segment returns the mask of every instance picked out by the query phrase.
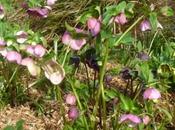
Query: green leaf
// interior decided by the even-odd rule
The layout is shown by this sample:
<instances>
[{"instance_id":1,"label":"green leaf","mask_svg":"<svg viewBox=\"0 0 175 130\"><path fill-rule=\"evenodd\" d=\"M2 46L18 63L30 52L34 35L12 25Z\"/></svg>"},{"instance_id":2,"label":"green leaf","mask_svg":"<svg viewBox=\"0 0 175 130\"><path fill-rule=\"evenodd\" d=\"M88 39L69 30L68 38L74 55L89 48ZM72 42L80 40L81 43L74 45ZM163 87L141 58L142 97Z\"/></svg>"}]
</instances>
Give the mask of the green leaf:
<instances>
[{"instance_id":1,"label":"green leaf","mask_svg":"<svg viewBox=\"0 0 175 130\"><path fill-rule=\"evenodd\" d=\"M7 126L2 130L14 130L16 129L12 126Z\"/></svg>"},{"instance_id":2,"label":"green leaf","mask_svg":"<svg viewBox=\"0 0 175 130\"><path fill-rule=\"evenodd\" d=\"M173 16L174 14L174 12L172 8L168 6L163 6L165 7L161 8L161 13L165 16Z\"/></svg>"},{"instance_id":3,"label":"green leaf","mask_svg":"<svg viewBox=\"0 0 175 130\"><path fill-rule=\"evenodd\" d=\"M154 32L157 28L158 21L157 18L157 13L156 12L152 12L151 14L150 12L150 16L149 19L153 30Z\"/></svg>"},{"instance_id":4,"label":"green leaf","mask_svg":"<svg viewBox=\"0 0 175 130\"><path fill-rule=\"evenodd\" d=\"M16 124L16 130L23 130L24 120L19 120Z\"/></svg>"}]
</instances>

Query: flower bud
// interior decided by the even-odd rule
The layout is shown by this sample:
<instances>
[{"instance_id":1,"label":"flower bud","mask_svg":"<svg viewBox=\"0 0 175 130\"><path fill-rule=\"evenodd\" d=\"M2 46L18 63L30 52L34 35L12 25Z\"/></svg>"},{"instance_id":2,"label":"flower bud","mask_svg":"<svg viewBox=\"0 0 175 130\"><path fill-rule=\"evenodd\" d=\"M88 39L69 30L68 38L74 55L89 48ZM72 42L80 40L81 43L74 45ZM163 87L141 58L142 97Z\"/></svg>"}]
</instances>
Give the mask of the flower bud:
<instances>
[{"instance_id":1,"label":"flower bud","mask_svg":"<svg viewBox=\"0 0 175 130\"><path fill-rule=\"evenodd\" d=\"M114 21L120 25L125 25L123 24L127 23L126 15L124 13L120 13L119 15L115 17Z\"/></svg>"},{"instance_id":2,"label":"flower bud","mask_svg":"<svg viewBox=\"0 0 175 130\"><path fill-rule=\"evenodd\" d=\"M66 97L66 104L71 105L76 105L76 97L72 94L67 94Z\"/></svg>"},{"instance_id":3,"label":"flower bud","mask_svg":"<svg viewBox=\"0 0 175 130\"><path fill-rule=\"evenodd\" d=\"M88 18L87 24L88 28L90 31L92 35L92 36L96 36L100 31L101 25L99 20L95 18L90 18L89 20Z\"/></svg>"},{"instance_id":4,"label":"flower bud","mask_svg":"<svg viewBox=\"0 0 175 130\"><path fill-rule=\"evenodd\" d=\"M74 120L78 118L79 114L79 112L77 108L75 107L71 107L68 112L68 116L70 120L71 119Z\"/></svg>"}]
</instances>

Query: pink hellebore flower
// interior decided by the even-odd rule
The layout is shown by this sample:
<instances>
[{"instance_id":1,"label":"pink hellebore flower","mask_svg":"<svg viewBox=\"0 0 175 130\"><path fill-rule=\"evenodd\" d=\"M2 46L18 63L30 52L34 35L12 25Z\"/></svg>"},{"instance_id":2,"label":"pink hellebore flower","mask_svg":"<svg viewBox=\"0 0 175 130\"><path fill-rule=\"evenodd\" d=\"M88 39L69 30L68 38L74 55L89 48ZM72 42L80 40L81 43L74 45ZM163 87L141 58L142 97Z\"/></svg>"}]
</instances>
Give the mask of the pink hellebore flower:
<instances>
[{"instance_id":1,"label":"pink hellebore flower","mask_svg":"<svg viewBox=\"0 0 175 130\"><path fill-rule=\"evenodd\" d=\"M141 31L144 31L151 30L151 26L149 21L147 20L145 20L141 22L140 27Z\"/></svg>"},{"instance_id":2,"label":"pink hellebore flower","mask_svg":"<svg viewBox=\"0 0 175 130\"><path fill-rule=\"evenodd\" d=\"M147 125L150 121L151 120L149 116L145 115L147 116L144 116L142 120L143 122L143 124Z\"/></svg>"},{"instance_id":3,"label":"pink hellebore flower","mask_svg":"<svg viewBox=\"0 0 175 130\"><path fill-rule=\"evenodd\" d=\"M78 118L79 114L79 112L77 108L75 107L71 107L68 112L68 115L69 119L74 120Z\"/></svg>"},{"instance_id":4,"label":"pink hellebore flower","mask_svg":"<svg viewBox=\"0 0 175 130\"><path fill-rule=\"evenodd\" d=\"M61 83L65 76L65 72L62 66L57 63L56 61L51 60L47 62L46 63L43 67L44 73L45 73L45 77L50 80L52 84L57 85Z\"/></svg>"},{"instance_id":5,"label":"pink hellebore flower","mask_svg":"<svg viewBox=\"0 0 175 130\"><path fill-rule=\"evenodd\" d=\"M49 6L54 5L57 0L47 0L47 5Z\"/></svg>"},{"instance_id":6,"label":"pink hellebore flower","mask_svg":"<svg viewBox=\"0 0 175 130\"><path fill-rule=\"evenodd\" d=\"M95 18L90 18L89 20L88 18L87 24L88 28L90 31L93 37L94 36L95 36L100 32L101 24L99 20Z\"/></svg>"},{"instance_id":7,"label":"pink hellebore flower","mask_svg":"<svg viewBox=\"0 0 175 130\"><path fill-rule=\"evenodd\" d=\"M0 4L0 19L3 19L5 15L4 11L4 7Z\"/></svg>"},{"instance_id":8,"label":"pink hellebore flower","mask_svg":"<svg viewBox=\"0 0 175 130\"><path fill-rule=\"evenodd\" d=\"M76 97L72 94L67 94L66 97L66 104L71 105L76 105Z\"/></svg>"},{"instance_id":9,"label":"pink hellebore flower","mask_svg":"<svg viewBox=\"0 0 175 130\"><path fill-rule=\"evenodd\" d=\"M41 7L38 7L34 8L29 8L27 11L28 14L34 16L38 17L45 18L47 17L50 9L49 7L39 8Z\"/></svg>"},{"instance_id":10,"label":"pink hellebore flower","mask_svg":"<svg viewBox=\"0 0 175 130\"><path fill-rule=\"evenodd\" d=\"M32 59L29 57L22 59L21 64L21 65L26 66L29 72L32 76L36 76L40 74L40 67L35 64L33 60L34 59Z\"/></svg>"},{"instance_id":11,"label":"pink hellebore flower","mask_svg":"<svg viewBox=\"0 0 175 130\"><path fill-rule=\"evenodd\" d=\"M86 40L84 39L73 39L69 33L67 32L66 31L62 37L62 43L66 45L68 45L74 50L79 50L86 44Z\"/></svg>"},{"instance_id":12,"label":"pink hellebore flower","mask_svg":"<svg viewBox=\"0 0 175 130\"><path fill-rule=\"evenodd\" d=\"M41 58L42 57L45 55L46 51L46 49L41 45L36 45L34 49L34 55Z\"/></svg>"},{"instance_id":13,"label":"pink hellebore flower","mask_svg":"<svg viewBox=\"0 0 175 130\"><path fill-rule=\"evenodd\" d=\"M119 123L126 122L128 121L129 122L131 127L136 125L142 122L141 118L138 117L138 116L131 114L125 114L121 116L119 120Z\"/></svg>"},{"instance_id":14,"label":"pink hellebore flower","mask_svg":"<svg viewBox=\"0 0 175 130\"><path fill-rule=\"evenodd\" d=\"M16 34L17 38L17 42L22 44L23 43L27 40L28 34L26 32L22 31L18 31Z\"/></svg>"},{"instance_id":15,"label":"pink hellebore flower","mask_svg":"<svg viewBox=\"0 0 175 130\"><path fill-rule=\"evenodd\" d=\"M114 21L120 25L125 25L123 24L127 23L126 15L124 13L120 13L119 15L114 18Z\"/></svg>"},{"instance_id":16,"label":"pink hellebore flower","mask_svg":"<svg viewBox=\"0 0 175 130\"><path fill-rule=\"evenodd\" d=\"M0 46L5 46L6 44L6 42L4 40L0 39Z\"/></svg>"},{"instance_id":17,"label":"pink hellebore flower","mask_svg":"<svg viewBox=\"0 0 175 130\"><path fill-rule=\"evenodd\" d=\"M41 57L40 58L44 56L46 52L46 49L41 45L34 45L36 46L32 45L28 45L26 49L26 50L28 53L37 57Z\"/></svg>"},{"instance_id":18,"label":"pink hellebore flower","mask_svg":"<svg viewBox=\"0 0 175 130\"><path fill-rule=\"evenodd\" d=\"M7 51L6 58L9 62L17 62L15 63L20 64L22 59L22 58L21 54L15 51L9 51L8 53Z\"/></svg>"},{"instance_id":19,"label":"pink hellebore flower","mask_svg":"<svg viewBox=\"0 0 175 130\"><path fill-rule=\"evenodd\" d=\"M159 99L161 96L160 92L156 89L154 88L148 88L144 91L143 96L143 98L146 99L150 99L154 100L155 99Z\"/></svg>"}]
</instances>

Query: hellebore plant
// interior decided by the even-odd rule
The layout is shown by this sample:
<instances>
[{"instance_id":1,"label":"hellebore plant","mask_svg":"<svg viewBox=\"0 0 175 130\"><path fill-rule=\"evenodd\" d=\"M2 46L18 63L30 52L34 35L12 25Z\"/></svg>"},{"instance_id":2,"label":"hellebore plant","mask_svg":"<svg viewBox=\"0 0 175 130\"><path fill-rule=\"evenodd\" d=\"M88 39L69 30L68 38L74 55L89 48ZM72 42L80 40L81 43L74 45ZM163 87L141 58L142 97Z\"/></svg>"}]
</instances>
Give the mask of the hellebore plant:
<instances>
[{"instance_id":1,"label":"hellebore plant","mask_svg":"<svg viewBox=\"0 0 175 130\"><path fill-rule=\"evenodd\" d=\"M101 24L99 20L95 18L90 18L89 20L88 18L87 24L88 28L90 31L93 37L94 36L95 36L100 32Z\"/></svg>"}]
</instances>

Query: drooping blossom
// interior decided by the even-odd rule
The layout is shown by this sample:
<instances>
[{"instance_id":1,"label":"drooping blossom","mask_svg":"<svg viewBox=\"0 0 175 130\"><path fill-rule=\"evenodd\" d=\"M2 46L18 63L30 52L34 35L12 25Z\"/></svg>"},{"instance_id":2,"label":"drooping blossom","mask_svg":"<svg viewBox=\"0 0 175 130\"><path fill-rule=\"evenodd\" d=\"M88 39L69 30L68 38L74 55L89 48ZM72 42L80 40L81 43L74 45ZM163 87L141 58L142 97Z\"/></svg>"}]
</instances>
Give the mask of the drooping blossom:
<instances>
[{"instance_id":1,"label":"drooping blossom","mask_svg":"<svg viewBox=\"0 0 175 130\"><path fill-rule=\"evenodd\" d=\"M161 96L160 92L156 89L154 88L148 88L144 91L143 96L143 98L146 99L153 99L151 100L159 99Z\"/></svg>"},{"instance_id":2,"label":"drooping blossom","mask_svg":"<svg viewBox=\"0 0 175 130\"><path fill-rule=\"evenodd\" d=\"M6 42L2 39L0 39L0 46L5 46L6 44Z\"/></svg>"},{"instance_id":3,"label":"drooping blossom","mask_svg":"<svg viewBox=\"0 0 175 130\"><path fill-rule=\"evenodd\" d=\"M3 19L5 15L4 8L0 3L0 19Z\"/></svg>"},{"instance_id":4,"label":"drooping blossom","mask_svg":"<svg viewBox=\"0 0 175 130\"><path fill-rule=\"evenodd\" d=\"M44 56L46 52L46 49L41 45L28 45L26 48L26 52L30 54L40 58Z\"/></svg>"},{"instance_id":5,"label":"drooping blossom","mask_svg":"<svg viewBox=\"0 0 175 130\"><path fill-rule=\"evenodd\" d=\"M47 5L49 6L54 5L57 0L47 0Z\"/></svg>"},{"instance_id":6,"label":"drooping blossom","mask_svg":"<svg viewBox=\"0 0 175 130\"><path fill-rule=\"evenodd\" d=\"M114 21L120 25L123 25L127 23L127 19L125 14L124 13L120 13L119 15L114 18Z\"/></svg>"},{"instance_id":7,"label":"drooping blossom","mask_svg":"<svg viewBox=\"0 0 175 130\"><path fill-rule=\"evenodd\" d=\"M141 31L144 31L151 30L151 25L149 21L147 20L145 20L141 22L140 27Z\"/></svg>"},{"instance_id":8,"label":"drooping blossom","mask_svg":"<svg viewBox=\"0 0 175 130\"><path fill-rule=\"evenodd\" d=\"M46 51L46 49L41 45L36 45L34 48L34 55L37 57L43 57L45 55Z\"/></svg>"},{"instance_id":9,"label":"drooping blossom","mask_svg":"<svg viewBox=\"0 0 175 130\"><path fill-rule=\"evenodd\" d=\"M71 105L76 105L76 97L72 94L67 94L65 100L66 98L66 104Z\"/></svg>"},{"instance_id":10,"label":"drooping blossom","mask_svg":"<svg viewBox=\"0 0 175 130\"><path fill-rule=\"evenodd\" d=\"M62 43L66 45L68 45L74 50L80 50L86 43L86 39L82 38L83 39L73 39L69 33L67 32L66 31L62 37Z\"/></svg>"},{"instance_id":11,"label":"drooping blossom","mask_svg":"<svg viewBox=\"0 0 175 130\"><path fill-rule=\"evenodd\" d=\"M89 18L87 22L88 29L89 29L93 37L94 36L95 36L100 32L101 24L99 20L95 18Z\"/></svg>"},{"instance_id":12,"label":"drooping blossom","mask_svg":"<svg viewBox=\"0 0 175 130\"><path fill-rule=\"evenodd\" d=\"M50 61L47 61L43 67L44 73L47 79L49 79L51 82L52 83L55 85L57 85L61 83L65 76L65 72L62 66L57 63L57 62L53 60L48 60Z\"/></svg>"},{"instance_id":13,"label":"drooping blossom","mask_svg":"<svg viewBox=\"0 0 175 130\"><path fill-rule=\"evenodd\" d=\"M79 111L78 110L76 107L70 107L69 112L68 110L68 115L69 119L73 120L77 119L79 115Z\"/></svg>"},{"instance_id":14,"label":"drooping blossom","mask_svg":"<svg viewBox=\"0 0 175 130\"><path fill-rule=\"evenodd\" d=\"M41 70L39 66L36 65L32 58L28 57L23 59L22 58L21 65L26 66L29 72L32 76L36 76L40 74L40 70Z\"/></svg>"},{"instance_id":15,"label":"drooping blossom","mask_svg":"<svg viewBox=\"0 0 175 130\"><path fill-rule=\"evenodd\" d=\"M41 7L29 8L27 11L28 14L36 17L46 18L48 16L49 12L49 11L51 8L50 9L47 5L46 7L42 8Z\"/></svg>"},{"instance_id":16,"label":"drooping blossom","mask_svg":"<svg viewBox=\"0 0 175 130\"><path fill-rule=\"evenodd\" d=\"M9 51L5 48L4 48L0 50L0 54L4 57L6 57L6 56L8 52Z\"/></svg>"},{"instance_id":17,"label":"drooping blossom","mask_svg":"<svg viewBox=\"0 0 175 130\"><path fill-rule=\"evenodd\" d=\"M6 58L9 62L14 62L18 64L20 64L22 59L22 58L21 54L15 51L9 51L8 53L7 51Z\"/></svg>"},{"instance_id":18,"label":"drooping blossom","mask_svg":"<svg viewBox=\"0 0 175 130\"><path fill-rule=\"evenodd\" d=\"M147 116L145 116L142 118L143 124L147 125L151 120L149 116L145 115Z\"/></svg>"},{"instance_id":19,"label":"drooping blossom","mask_svg":"<svg viewBox=\"0 0 175 130\"><path fill-rule=\"evenodd\" d=\"M27 40L28 34L24 31L19 31L16 33L17 41L17 42L22 44L23 43Z\"/></svg>"},{"instance_id":20,"label":"drooping blossom","mask_svg":"<svg viewBox=\"0 0 175 130\"><path fill-rule=\"evenodd\" d=\"M119 122L119 123L128 122L129 124L129 126L133 127L134 126L141 123L142 122L141 118L136 115L130 114L124 114L120 117Z\"/></svg>"},{"instance_id":21,"label":"drooping blossom","mask_svg":"<svg viewBox=\"0 0 175 130\"><path fill-rule=\"evenodd\" d=\"M132 70L130 68L126 67L124 68L120 71L120 75L122 79L127 80L132 78Z\"/></svg>"}]
</instances>

